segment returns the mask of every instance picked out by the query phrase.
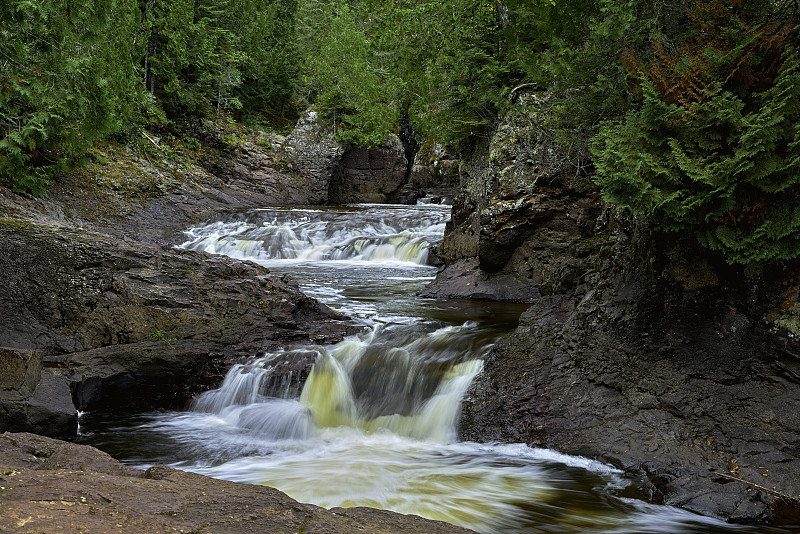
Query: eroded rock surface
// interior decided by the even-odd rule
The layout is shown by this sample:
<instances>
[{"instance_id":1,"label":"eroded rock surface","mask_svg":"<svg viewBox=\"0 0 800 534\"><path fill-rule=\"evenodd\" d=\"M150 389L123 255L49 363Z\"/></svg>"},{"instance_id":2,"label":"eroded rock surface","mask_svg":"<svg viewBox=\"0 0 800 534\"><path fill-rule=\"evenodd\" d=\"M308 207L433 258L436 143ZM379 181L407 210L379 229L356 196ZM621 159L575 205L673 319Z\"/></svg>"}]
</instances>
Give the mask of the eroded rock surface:
<instances>
[{"instance_id":1,"label":"eroded rock surface","mask_svg":"<svg viewBox=\"0 0 800 534\"><path fill-rule=\"evenodd\" d=\"M564 147L544 125L551 105L549 98L532 94L524 97L498 127L491 139L480 141L463 153L460 166L460 191L453 204L452 218L446 229L444 240L436 249L436 255L444 261L445 267L422 296L438 298L465 298L508 301L533 302L544 289L554 285L558 288L574 284L576 276L585 266L573 249L601 229L605 221L601 216L604 206L599 200L594 186L581 171L581 159L586 157L586 146Z\"/></svg>"},{"instance_id":2,"label":"eroded rock surface","mask_svg":"<svg viewBox=\"0 0 800 534\"><path fill-rule=\"evenodd\" d=\"M355 147L346 151L330 179L328 193L328 202L334 204L363 203L384 203L395 198L406 181L407 164L402 144L397 136L391 135L383 145L371 149Z\"/></svg>"},{"instance_id":3,"label":"eroded rock surface","mask_svg":"<svg viewBox=\"0 0 800 534\"><path fill-rule=\"evenodd\" d=\"M612 462L638 477L641 486L634 496L740 522L800 524L800 286L800 264L790 261L771 266L732 266L685 235L653 233L650 222L619 215L599 200L579 138L559 143L545 125L551 96L532 94L522 97L491 139L462 156L461 188L444 241L436 251L446 264L425 295L531 302L516 332L493 351L464 402L461 437L473 440L520 441Z\"/></svg>"},{"instance_id":4,"label":"eroded rock surface","mask_svg":"<svg viewBox=\"0 0 800 534\"><path fill-rule=\"evenodd\" d=\"M218 142L218 147L203 159L205 167L225 182L226 186L251 191L257 196L269 199L261 204L302 205L344 204L365 202L382 203L395 201L407 180L407 163L402 144L396 135L391 135L383 145L370 148L350 146L337 140L332 132L318 121L316 111L304 113L288 137L261 133L243 141L238 147L229 147Z\"/></svg>"},{"instance_id":5,"label":"eroded rock surface","mask_svg":"<svg viewBox=\"0 0 800 534\"><path fill-rule=\"evenodd\" d=\"M386 534L420 532L435 534L466 533L471 531L441 522L386 511L361 508L327 510L313 505L299 503L278 490L264 486L233 483L158 465L143 471L124 466L106 454L89 446L72 444L24 433L4 433L0 438L0 532L47 534L59 532L103 533L108 532L142 532L155 533L178 532L243 533L305 533L348 534L359 532Z\"/></svg>"},{"instance_id":6,"label":"eroded rock surface","mask_svg":"<svg viewBox=\"0 0 800 534\"><path fill-rule=\"evenodd\" d=\"M8 349L1 352L0 364L10 369L0 388L7 412L0 422L2 428L24 429L61 437L75 431L75 409L131 409L179 403L220 375L231 362L296 342L329 342L339 340L349 329L346 318L299 292L293 281L249 262L144 244L121 244L108 236L62 226L48 226L31 221L0 220L3 237L0 243L0 305L5 311L0 326L0 340ZM70 423L47 424L41 406L50 404L58 413L69 414Z\"/></svg>"},{"instance_id":7,"label":"eroded rock surface","mask_svg":"<svg viewBox=\"0 0 800 534\"><path fill-rule=\"evenodd\" d=\"M645 499L739 522L761 521L794 524L800 522L800 440L800 345L794 340L773 334L724 301L701 309L703 316L662 313L655 324L624 325L624 309L615 312L603 303L602 295L588 294L582 299L545 296L525 313L515 334L492 353L464 408L463 438L482 440L520 441L604 460L639 476Z\"/></svg>"}]
</instances>

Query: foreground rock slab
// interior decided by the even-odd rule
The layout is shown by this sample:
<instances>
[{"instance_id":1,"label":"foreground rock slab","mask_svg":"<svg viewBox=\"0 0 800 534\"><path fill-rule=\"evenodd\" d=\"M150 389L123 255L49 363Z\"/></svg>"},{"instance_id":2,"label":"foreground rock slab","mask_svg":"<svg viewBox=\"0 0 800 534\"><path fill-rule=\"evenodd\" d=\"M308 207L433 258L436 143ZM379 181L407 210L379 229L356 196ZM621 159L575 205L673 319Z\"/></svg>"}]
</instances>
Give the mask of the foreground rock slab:
<instances>
[{"instance_id":1,"label":"foreground rock slab","mask_svg":"<svg viewBox=\"0 0 800 534\"><path fill-rule=\"evenodd\" d=\"M24 433L3 433L0 440L0 532L48 534L58 532L141 532L156 533L179 532L238 533L343 533L364 532L381 534L417 532L435 534L466 533L471 531L445 523L386 511L362 508L328 510L312 505L298 503L280 491L269 487L228 482L159 465L143 471L127 467L97 449Z\"/></svg>"}]
</instances>

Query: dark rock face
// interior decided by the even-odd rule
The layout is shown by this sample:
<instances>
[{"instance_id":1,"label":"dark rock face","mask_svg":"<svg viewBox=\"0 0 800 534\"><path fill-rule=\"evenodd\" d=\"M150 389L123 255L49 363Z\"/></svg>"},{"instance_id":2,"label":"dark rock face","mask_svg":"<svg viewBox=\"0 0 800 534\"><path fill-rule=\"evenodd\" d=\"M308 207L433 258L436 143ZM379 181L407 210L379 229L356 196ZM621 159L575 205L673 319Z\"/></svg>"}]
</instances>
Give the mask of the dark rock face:
<instances>
[{"instance_id":1,"label":"dark rock face","mask_svg":"<svg viewBox=\"0 0 800 534\"><path fill-rule=\"evenodd\" d=\"M72 444L23 433L4 433L0 438L0 532L47 534L59 532L103 533L108 532L170 532L257 533L294 534L298 532L340 534L360 531L381 534L420 532L435 534L466 533L471 531L441 522L379 510L355 508L329 510L295 501L280 491L264 486L227 482L159 465L143 471L124 466L106 454L89 446Z\"/></svg>"},{"instance_id":2,"label":"dark rock face","mask_svg":"<svg viewBox=\"0 0 800 534\"><path fill-rule=\"evenodd\" d=\"M222 141L222 133L202 129L197 134L212 145L205 148L200 157L201 164L222 183L220 200L225 200L226 192L241 200L240 192L248 192L247 205L314 205L368 202L382 203L399 201L404 193L401 189L406 184L407 164L404 147L396 135L389 136L385 144L374 148L350 147L336 139L333 133L318 121L316 112L311 111L305 113L298 121L293 131L287 136L261 132L256 132L232 146ZM204 191L205 195L214 198L213 191Z\"/></svg>"},{"instance_id":3,"label":"dark rock face","mask_svg":"<svg viewBox=\"0 0 800 534\"><path fill-rule=\"evenodd\" d=\"M317 121L316 112L307 112L298 122L291 134L286 138L270 134L262 134L236 148L231 156L223 151L206 160L205 166L229 186L249 190L268 199L264 204L288 204L303 205L344 204L364 202L384 203L396 201L406 180L407 163L402 144L397 136L390 136L384 145L369 149L361 147L348 147L339 141Z\"/></svg>"},{"instance_id":4,"label":"dark rock face","mask_svg":"<svg viewBox=\"0 0 800 534\"><path fill-rule=\"evenodd\" d=\"M602 459L640 476L645 498L736 521L796 522L800 519L795 481L800 477L800 411L800 344L795 340L770 333L724 299L678 310L663 310L645 324L626 324L626 310L610 305L605 295L589 292L582 297L544 296L525 313L515 334L492 354L464 409L463 437L471 439L522 440L535 445Z\"/></svg>"},{"instance_id":5,"label":"dark rock face","mask_svg":"<svg viewBox=\"0 0 800 534\"><path fill-rule=\"evenodd\" d=\"M416 189L424 192L424 196L441 200L451 200L458 191L459 183L459 165L458 156L454 149L427 140L421 146L414 158L409 179L409 185Z\"/></svg>"},{"instance_id":6,"label":"dark rock face","mask_svg":"<svg viewBox=\"0 0 800 534\"><path fill-rule=\"evenodd\" d=\"M328 203L341 204L365 202L370 203L383 203L396 197L405 182L407 163L402 145L396 136L391 136L383 146L370 149L356 147L346 151L330 179L328 194Z\"/></svg>"},{"instance_id":7,"label":"dark rock face","mask_svg":"<svg viewBox=\"0 0 800 534\"><path fill-rule=\"evenodd\" d=\"M18 350L0 347L0 427L15 428L36 433L68 437L74 436L77 430L77 416L72 400L68 382L51 369L43 369L43 352L35 350Z\"/></svg>"},{"instance_id":8,"label":"dark rock face","mask_svg":"<svg viewBox=\"0 0 800 534\"><path fill-rule=\"evenodd\" d=\"M493 351L463 405L461 438L476 440L520 441L608 461L637 476L640 485L627 489L630 495L736 521L800 525L800 502L796 482L800 477L800 287L800 265L785 263L767 268L731 266L682 235L653 234L647 221L621 217L604 207L590 181L581 175L580 152L553 142L537 121L547 109L547 98L530 95L499 125L496 136L465 155L461 167L462 188L444 241L437 251L446 264L427 294L531 302L515 333Z\"/></svg>"},{"instance_id":9,"label":"dark rock face","mask_svg":"<svg viewBox=\"0 0 800 534\"><path fill-rule=\"evenodd\" d=\"M446 230L444 240L435 251L446 265L422 296L438 298L467 298L527 302L532 302L552 285L565 287L574 284L576 275L585 267L573 250L603 227L602 206L591 182L579 172L582 153L568 154L552 135L539 125L549 109L549 99L530 95L521 101L498 128L491 140L480 141L463 154L460 167L461 189L453 204L452 219Z\"/></svg>"},{"instance_id":10,"label":"dark rock face","mask_svg":"<svg viewBox=\"0 0 800 534\"><path fill-rule=\"evenodd\" d=\"M222 153L207 160L206 165L209 171L222 179L228 187L236 187L250 191L269 200L260 205L273 204L278 198L282 203L304 205L325 203L327 199L327 185L332 168L341 156L342 150L337 142L315 138L315 143L306 142L299 146L294 145L305 133L305 129L293 133L288 139L278 135L262 133L235 149L233 156ZM294 171L298 168L306 169L301 178Z\"/></svg>"},{"instance_id":11,"label":"dark rock face","mask_svg":"<svg viewBox=\"0 0 800 534\"><path fill-rule=\"evenodd\" d=\"M328 202L329 196L329 184L346 151L344 145L334 139L333 135L322 127L317 121L317 112L307 112L298 122L295 128L287 138L287 153L291 162L300 174L302 181L311 184L313 195L310 204L324 204Z\"/></svg>"}]
</instances>

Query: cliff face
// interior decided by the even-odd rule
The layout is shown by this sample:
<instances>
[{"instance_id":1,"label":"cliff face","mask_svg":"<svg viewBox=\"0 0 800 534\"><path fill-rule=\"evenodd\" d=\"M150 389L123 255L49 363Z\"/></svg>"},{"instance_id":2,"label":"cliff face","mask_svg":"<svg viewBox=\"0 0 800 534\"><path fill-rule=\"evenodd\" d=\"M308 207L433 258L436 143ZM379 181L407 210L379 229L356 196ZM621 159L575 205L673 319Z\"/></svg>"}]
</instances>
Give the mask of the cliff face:
<instances>
[{"instance_id":1,"label":"cliff face","mask_svg":"<svg viewBox=\"0 0 800 534\"><path fill-rule=\"evenodd\" d=\"M586 146L578 143L565 145L557 140L547 123L550 117L551 102L547 95L521 95L507 118L499 125L491 139L478 142L462 155L460 170L460 192L454 201L452 219L447 228L444 240L435 252L447 265L423 296L532 302L552 286L562 288L574 285L578 274L586 268L575 248L604 228L603 205L599 202L594 186L581 171L586 157Z\"/></svg>"},{"instance_id":2,"label":"cliff face","mask_svg":"<svg viewBox=\"0 0 800 534\"><path fill-rule=\"evenodd\" d=\"M249 188L271 199L272 204L314 205L371 202L377 203L394 202L400 195L400 191L407 182L407 162L402 144L397 136L390 136L382 146L372 148L350 147L336 140L331 132L317 122L315 112L306 112L288 136L260 133L232 145L223 142L224 137L205 137L216 149L208 150L202 164L229 185L250 184Z\"/></svg>"},{"instance_id":3,"label":"cliff face","mask_svg":"<svg viewBox=\"0 0 800 534\"><path fill-rule=\"evenodd\" d=\"M639 479L637 487L626 490L632 495L738 521L799 522L796 480L800 478L800 344L797 334L797 302L800 267L797 263L768 266L732 267L684 236L653 233L647 221L620 216L601 203L589 177L583 173L581 153L547 136L548 97L529 95L501 123L492 139L469 154L461 168L462 187L445 240L437 252L446 264L427 294L531 302L516 332L493 351L464 404L461 435L465 439L518 441L602 459L625 469Z\"/></svg>"}]
</instances>

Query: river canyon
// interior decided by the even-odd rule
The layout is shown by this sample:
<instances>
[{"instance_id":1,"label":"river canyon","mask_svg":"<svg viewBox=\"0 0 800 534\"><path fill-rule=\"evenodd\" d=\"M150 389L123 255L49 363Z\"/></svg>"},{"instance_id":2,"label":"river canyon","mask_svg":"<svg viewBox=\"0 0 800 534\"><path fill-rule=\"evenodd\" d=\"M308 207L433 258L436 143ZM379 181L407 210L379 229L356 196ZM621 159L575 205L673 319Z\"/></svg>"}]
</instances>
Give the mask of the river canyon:
<instances>
[{"instance_id":1,"label":"river canyon","mask_svg":"<svg viewBox=\"0 0 800 534\"><path fill-rule=\"evenodd\" d=\"M186 410L137 413L120 416L84 414L78 440L95 446L137 468L163 464L232 481L274 486L298 500L326 507L370 506L454 523L484 533L512 532L681 533L768 532L773 530L729 525L671 507L652 505L626 496L635 481L608 463L517 443L482 443L456 440L460 403L490 349L514 329L525 304L419 298L415 295L433 279L437 269L428 265L429 244L441 241L450 206L423 204L417 206L357 205L338 208L268 208L227 213L186 230L182 248L250 260L297 279L303 291L362 323L364 331L331 345L313 345L258 354L230 368L221 387L198 395Z\"/></svg>"}]
</instances>

